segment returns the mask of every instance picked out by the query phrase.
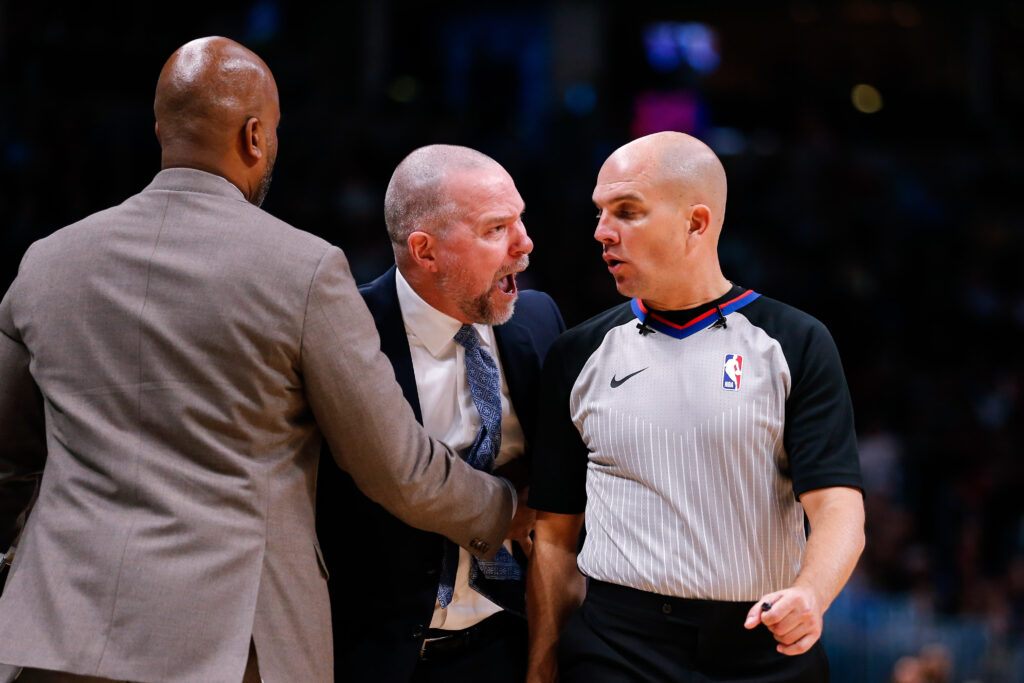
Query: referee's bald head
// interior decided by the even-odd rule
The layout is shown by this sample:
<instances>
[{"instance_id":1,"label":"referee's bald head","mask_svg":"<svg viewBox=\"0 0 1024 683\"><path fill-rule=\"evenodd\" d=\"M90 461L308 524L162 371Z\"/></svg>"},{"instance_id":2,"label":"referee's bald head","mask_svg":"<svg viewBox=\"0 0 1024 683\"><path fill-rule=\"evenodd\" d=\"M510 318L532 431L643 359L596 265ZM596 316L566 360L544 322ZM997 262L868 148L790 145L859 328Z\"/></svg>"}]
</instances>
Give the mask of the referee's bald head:
<instances>
[{"instance_id":1,"label":"referee's bald head","mask_svg":"<svg viewBox=\"0 0 1024 683\"><path fill-rule=\"evenodd\" d=\"M603 257L620 293L627 296L642 298L656 309L671 310L687 308L721 295L730 285L721 272L717 250L725 212L727 184L724 169L713 151L696 138L677 132L661 132L635 140L617 149L601 166L592 198L599 211L594 236L603 246Z\"/></svg>"},{"instance_id":2,"label":"referee's bald head","mask_svg":"<svg viewBox=\"0 0 1024 683\"><path fill-rule=\"evenodd\" d=\"M725 170L716 154L703 141L681 132L667 131L652 134L636 139L616 150L606 161L606 165L613 162L625 163L641 170L652 184L658 185L666 191L665 195L672 197L685 206L701 204L710 208L713 229L720 231L724 220L727 194L727 182Z\"/></svg>"}]
</instances>

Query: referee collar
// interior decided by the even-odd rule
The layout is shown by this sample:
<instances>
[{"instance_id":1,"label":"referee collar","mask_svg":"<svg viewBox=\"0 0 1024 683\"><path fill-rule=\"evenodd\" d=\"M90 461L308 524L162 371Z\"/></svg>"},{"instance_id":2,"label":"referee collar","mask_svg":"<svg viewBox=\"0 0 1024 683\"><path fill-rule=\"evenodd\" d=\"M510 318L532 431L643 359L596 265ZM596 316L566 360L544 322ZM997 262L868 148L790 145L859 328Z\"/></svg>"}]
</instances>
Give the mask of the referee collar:
<instances>
[{"instance_id":1,"label":"referee collar","mask_svg":"<svg viewBox=\"0 0 1024 683\"><path fill-rule=\"evenodd\" d=\"M693 308L665 311L649 308L638 297L631 300L632 311L640 322L641 334L646 327L679 339L685 338L715 324L726 326L725 316L747 305L760 296L757 292L734 284L727 293L716 299Z\"/></svg>"}]
</instances>

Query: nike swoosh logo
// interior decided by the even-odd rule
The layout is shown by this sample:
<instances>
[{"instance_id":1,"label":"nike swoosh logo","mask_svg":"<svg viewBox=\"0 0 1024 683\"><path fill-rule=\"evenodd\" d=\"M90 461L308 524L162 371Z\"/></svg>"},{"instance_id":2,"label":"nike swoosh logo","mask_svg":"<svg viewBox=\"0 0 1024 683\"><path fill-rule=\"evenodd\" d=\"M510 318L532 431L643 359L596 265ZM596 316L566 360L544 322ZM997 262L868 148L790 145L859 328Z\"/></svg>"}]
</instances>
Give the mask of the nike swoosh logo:
<instances>
[{"instance_id":1,"label":"nike swoosh logo","mask_svg":"<svg viewBox=\"0 0 1024 683\"><path fill-rule=\"evenodd\" d=\"M614 373L610 383L611 388L617 388L623 384L624 382L647 369L649 369L646 367L642 369L634 372L623 377L621 380L615 378Z\"/></svg>"}]
</instances>

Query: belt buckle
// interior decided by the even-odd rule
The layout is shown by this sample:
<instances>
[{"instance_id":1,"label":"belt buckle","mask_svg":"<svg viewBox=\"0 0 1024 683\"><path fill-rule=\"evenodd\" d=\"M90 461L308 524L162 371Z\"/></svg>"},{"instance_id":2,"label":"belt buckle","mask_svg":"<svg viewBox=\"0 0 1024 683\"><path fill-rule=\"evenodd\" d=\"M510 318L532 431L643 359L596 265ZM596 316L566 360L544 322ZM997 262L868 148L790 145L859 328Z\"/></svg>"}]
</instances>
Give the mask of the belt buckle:
<instances>
[{"instance_id":1,"label":"belt buckle","mask_svg":"<svg viewBox=\"0 0 1024 683\"><path fill-rule=\"evenodd\" d=\"M450 638L446 636L442 636L440 637L426 637L422 640L419 652L419 659L422 661L428 661L427 652L428 647L431 643L448 640Z\"/></svg>"},{"instance_id":2,"label":"belt buckle","mask_svg":"<svg viewBox=\"0 0 1024 683\"><path fill-rule=\"evenodd\" d=\"M465 629L453 631L449 634L433 637L427 637L422 641L419 655L420 661L430 661L430 657L428 651L431 644L442 645L440 644L456 643L467 640L476 626L472 626Z\"/></svg>"}]
</instances>

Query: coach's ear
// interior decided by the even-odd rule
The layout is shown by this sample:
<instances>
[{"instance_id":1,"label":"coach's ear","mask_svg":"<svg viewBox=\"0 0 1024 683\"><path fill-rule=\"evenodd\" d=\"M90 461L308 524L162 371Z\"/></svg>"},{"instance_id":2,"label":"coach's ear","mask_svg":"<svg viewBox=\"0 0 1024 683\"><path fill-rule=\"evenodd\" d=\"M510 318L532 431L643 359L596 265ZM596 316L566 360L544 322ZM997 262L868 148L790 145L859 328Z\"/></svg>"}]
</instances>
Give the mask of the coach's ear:
<instances>
[{"instance_id":1,"label":"coach's ear","mask_svg":"<svg viewBox=\"0 0 1024 683\"><path fill-rule=\"evenodd\" d=\"M438 269L437 260L437 241L435 236L423 231L413 231L409 236L407 240L408 251L411 259L415 262L417 266L431 272L436 273Z\"/></svg>"}]
</instances>

